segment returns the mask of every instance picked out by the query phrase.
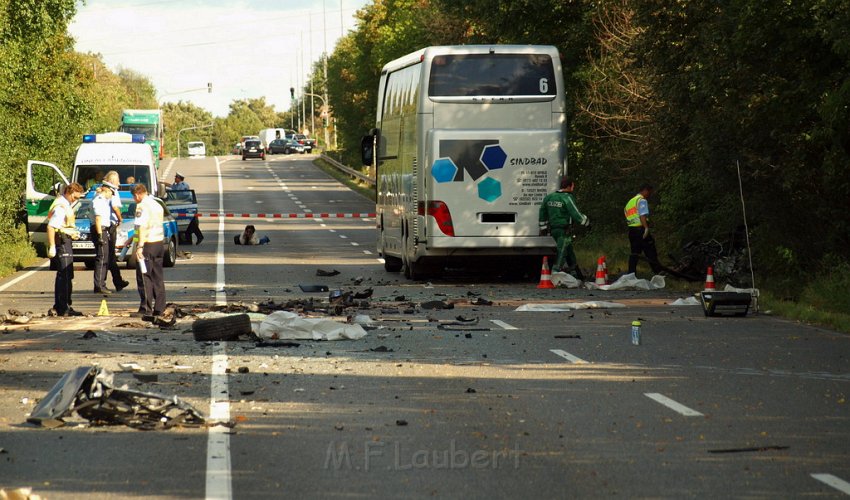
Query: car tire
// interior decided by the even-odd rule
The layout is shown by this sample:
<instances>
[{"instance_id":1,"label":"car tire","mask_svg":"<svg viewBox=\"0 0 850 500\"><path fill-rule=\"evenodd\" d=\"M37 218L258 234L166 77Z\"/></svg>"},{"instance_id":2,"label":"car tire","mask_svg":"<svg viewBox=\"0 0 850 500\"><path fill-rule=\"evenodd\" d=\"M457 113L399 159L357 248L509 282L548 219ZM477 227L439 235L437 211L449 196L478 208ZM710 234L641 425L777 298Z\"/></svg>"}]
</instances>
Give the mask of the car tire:
<instances>
[{"instance_id":1,"label":"car tire","mask_svg":"<svg viewBox=\"0 0 850 500\"><path fill-rule=\"evenodd\" d=\"M193 336L196 341L226 341L235 340L241 335L249 335L252 333L250 317L246 314L238 314L219 318L199 319L193 322L192 327Z\"/></svg>"},{"instance_id":2,"label":"car tire","mask_svg":"<svg viewBox=\"0 0 850 500\"><path fill-rule=\"evenodd\" d=\"M175 236L172 236L169 240L167 245L163 259L163 267L172 267L176 264L177 256L177 240Z\"/></svg>"}]
</instances>

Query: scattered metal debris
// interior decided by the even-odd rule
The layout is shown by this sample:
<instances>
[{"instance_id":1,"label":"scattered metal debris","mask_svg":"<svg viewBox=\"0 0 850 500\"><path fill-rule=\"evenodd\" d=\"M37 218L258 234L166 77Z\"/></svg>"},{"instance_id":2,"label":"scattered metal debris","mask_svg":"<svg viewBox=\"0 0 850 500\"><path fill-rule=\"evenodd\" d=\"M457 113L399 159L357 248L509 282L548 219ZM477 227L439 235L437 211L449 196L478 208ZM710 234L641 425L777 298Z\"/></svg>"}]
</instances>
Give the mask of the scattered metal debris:
<instances>
[{"instance_id":1,"label":"scattered metal debris","mask_svg":"<svg viewBox=\"0 0 850 500\"><path fill-rule=\"evenodd\" d=\"M242 335L252 335L252 331L250 317L246 314L237 314L219 318L201 319L193 321L192 330L194 339L198 341L229 341L238 339Z\"/></svg>"},{"instance_id":2,"label":"scattered metal debris","mask_svg":"<svg viewBox=\"0 0 850 500\"><path fill-rule=\"evenodd\" d=\"M429 310L442 309L454 309L454 304L444 301L440 301L434 300L436 301L430 301L421 303L420 306L423 309Z\"/></svg>"},{"instance_id":3,"label":"scattered metal debris","mask_svg":"<svg viewBox=\"0 0 850 500\"><path fill-rule=\"evenodd\" d=\"M479 297L475 300L470 302L472 305L487 306L492 306L493 302L489 300Z\"/></svg>"},{"instance_id":4,"label":"scattered metal debris","mask_svg":"<svg viewBox=\"0 0 850 500\"><path fill-rule=\"evenodd\" d=\"M298 286L302 291L307 293L326 292L329 290L328 286L324 285L299 284Z\"/></svg>"},{"instance_id":5,"label":"scattered metal debris","mask_svg":"<svg viewBox=\"0 0 850 500\"><path fill-rule=\"evenodd\" d=\"M89 340L87 339L97 338L97 334L92 330L88 330L80 337L80 339Z\"/></svg>"},{"instance_id":6,"label":"scattered metal debris","mask_svg":"<svg viewBox=\"0 0 850 500\"><path fill-rule=\"evenodd\" d=\"M336 270L328 271L321 269L317 269L316 272L316 276L328 277L333 276L340 274L340 272Z\"/></svg>"},{"instance_id":7,"label":"scattered metal debris","mask_svg":"<svg viewBox=\"0 0 850 500\"><path fill-rule=\"evenodd\" d=\"M53 387L34 409L26 421L40 426L52 428L64 425L64 420L75 412L93 425L122 425L141 430L168 429L177 426L198 427L206 424L204 416L188 403L182 401L176 396L169 397L156 394L115 388L113 381L113 374L103 368L91 366L83 366L67 372Z\"/></svg>"}]
</instances>

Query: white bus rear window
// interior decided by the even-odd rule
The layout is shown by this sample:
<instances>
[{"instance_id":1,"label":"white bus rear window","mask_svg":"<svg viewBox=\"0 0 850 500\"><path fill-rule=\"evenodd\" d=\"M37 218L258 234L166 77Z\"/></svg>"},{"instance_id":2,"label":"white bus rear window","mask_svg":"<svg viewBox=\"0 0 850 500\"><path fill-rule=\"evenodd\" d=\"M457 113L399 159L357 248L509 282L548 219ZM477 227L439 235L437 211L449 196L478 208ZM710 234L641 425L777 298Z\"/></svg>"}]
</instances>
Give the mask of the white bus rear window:
<instances>
[{"instance_id":1,"label":"white bus rear window","mask_svg":"<svg viewBox=\"0 0 850 500\"><path fill-rule=\"evenodd\" d=\"M436 56L432 59L428 96L433 97L494 96L556 96L556 89L553 64L550 56L542 54L449 54Z\"/></svg>"}]
</instances>

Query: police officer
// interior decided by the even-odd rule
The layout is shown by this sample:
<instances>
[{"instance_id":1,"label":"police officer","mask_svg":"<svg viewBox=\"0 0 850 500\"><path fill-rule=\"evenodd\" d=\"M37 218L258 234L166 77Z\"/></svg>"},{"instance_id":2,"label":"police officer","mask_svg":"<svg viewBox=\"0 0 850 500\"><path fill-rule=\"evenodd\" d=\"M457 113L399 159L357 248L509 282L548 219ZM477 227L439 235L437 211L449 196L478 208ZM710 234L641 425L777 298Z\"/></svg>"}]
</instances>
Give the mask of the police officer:
<instances>
[{"instance_id":1,"label":"police officer","mask_svg":"<svg viewBox=\"0 0 850 500\"><path fill-rule=\"evenodd\" d=\"M564 177L561 181L559 190L549 194L544 198L539 211L540 235L550 234L555 239L557 250L557 257L552 269L556 271L568 271L575 274L576 278L583 280L584 276L577 264L577 259L573 247L572 235L570 233L570 226L574 223L589 227L589 219L578 210L573 193L576 185L572 179Z\"/></svg>"},{"instance_id":2,"label":"police officer","mask_svg":"<svg viewBox=\"0 0 850 500\"><path fill-rule=\"evenodd\" d=\"M119 174L114 170L107 173L104 179L104 184L113 190L113 194L110 202L111 208L109 230L108 234L109 238L109 248L113 250L108 254L108 268L111 274L114 287L116 291L120 291L129 286L129 282L123 279L114 249L116 248L118 228L123 221L122 210L123 212L123 204L120 197L118 188L119 182Z\"/></svg>"},{"instance_id":3,"label":"police officer","mask_svg":"<svg viewBox=\"0 0 850 500\"><path fill-rule=\"evenodd\" d=\"M645 254L654 273L657 274L661 272L662 268L658 260L654 238L650 233L648 218L650 212L647 200L654 190L653 186L649 184L642 184L639 189L639 193L629 200L624 208L624 214L628 227L628 234L630 245L630 253L628 267L628 273L636 273L637 264L641 253Z\"/></svg>"},{"instance_id":4,"label":"police officer","mask_svg":"<svg viewBox=\"0 0 850 500\"><path fill-rule=\"evenodd\" d=\"M94 220L91 226L91 234L95 249L95 260L93 277L94 281L94 293L106 295L113 293L110 289L106 287L105 281L109 262L109 253L114 254L114 246L110 247L109 229L112 210L111 205L111 199L113 195L112 189L105 185L101 185L96 189L92 204L94 215Z\"/></svg>"},{"instance_id":5,"label":"police officer","mask_svg":"<svg viewBox=\"0 0 850 500\"><path fill-rule=\"evenodd\" d=\"M203 241L204 237L199 227L199 223L197 215L192 218L192 219L185 233L185 237L191 245L193 235L197 236L196 245L200 244ZM169 191L187 191L191 189L189 185L185 180L185 177L179 172L175 172L175 182L167 185L166 188Z\"/></svg>"},{"instance_id":6,"label":"police officer","mask_svg":"<svg viewBox=\"0 0 850 500\"><path fill-rule=\"evenodd\" d=\"M80 316L83 314L71 309L72 282L74 276L73 269L73 255L72 240L80 238L75 226L75 216L72 205L78 201L85 191L79 183L71 183L65 189L63 194L55 200L48 213L47 237L48 241L48 255L52 260L52 266L57 269L54 287L54 304L49 314L54 314L58 316Z\"/></svg>"},{"instance_id":7,"label":"police officer","mask_svg":"<svg viewBox=\"0 0 850 500\"><path fill-rule=\"evenodd\" d=\"M136 184L132 190L134 199L137 204L135 219L135 227L137 270L136 269L137 285L141 301L139 312L132 316L148 317L154 319L163 313L166 305L163 269L164 245L163 217L164 213L162 206L148 193L144 184Z\"/></svg>"}]
</instances>

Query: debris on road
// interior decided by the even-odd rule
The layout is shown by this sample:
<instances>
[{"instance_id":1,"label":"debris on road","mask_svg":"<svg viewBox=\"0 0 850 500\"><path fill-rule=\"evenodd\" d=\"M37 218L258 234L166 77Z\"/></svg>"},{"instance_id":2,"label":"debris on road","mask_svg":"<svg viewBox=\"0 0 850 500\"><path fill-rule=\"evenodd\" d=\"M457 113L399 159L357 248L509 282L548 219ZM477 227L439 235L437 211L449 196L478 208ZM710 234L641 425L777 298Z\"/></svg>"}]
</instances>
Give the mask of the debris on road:
<instances>
[{"instance_id":1,"label":"debris on road","mask_svg":"<svg viewBox=\"0 0 850 500\"><path fill-rule=\"evenodd\" d=\"M515 311L538 312L558 312L584 309L626 308L626 306L620 303L600 301L588 301L590 302L572 303L556 303L552 304L536 303L530 303L518 307Z\"/></svg>"},{"instance_id":2,"label":"debris on road","mask_svg":"<svg viewBox=\"0 0 850 500\"><path fill-rule=\"evenodd\" d=\"M9 309L6 314L0 315L0 323L5 323L16 324L20 325L29 323L32 318L32 313L24 313L15 309Z\"/></svg>"},{"instance_id":3,"label":"debris on road","mask_svg":"<svg viewBox=\"0 0 850 500\"><path fill-rule=\"evenodd\" d=\"M328 277L333 276L340 274L341 273L337 270L328 271L321 269L317 269L316 272L316 276Z\"/></svg>"},{"instance_id":4,"label":"debris on road","mask_svg":"<svg viewBox=\"0 0 850 500\"><path fill-rule=\"evenodd\" d=\"M41 500L42 496L32 494L33 487L21 487L8 490L0 488L0 500Z\"/></svg>"},{"instance_id":5,"label":"debris on road","mask_svg":"<svg viewBox=\"0 0 850 500\"><path fill-rule=\"evenodd\" d=\"M141 430L169 429L176 426L195 427L205 425L205 418L201 413L188 403L182 401L176 396L169 397L162 395L115 388L113 381L113 374L103 368L92 366L83 366L67 372L53 387L34 409L27 419L28 422L39 426L51 428L64 425L64 420L75 412L81 417L89 421L91 425L122 425Z\"/></svg>"},{"instance_id":6,"label":"debris on road","mask_svg":"<svg viewBox=\"0 0 850 500\"><path fill-rule=\"evenodd\" d=\"M479 297L472 301L471 302L472 305L485 306L492 306L493 302L489 300Z\"/></svg>"},{"instance_id":7,"label":"debris on road","mask_svg":"<svg viewBox=\"0 0 850 500\"><path fill-rule=\"evenodd\" d=\"M326 292L330 289L325 285L298 284L299 288L304 292L309 293Z\"/></svg>"},{"instance_id":8,"label":"debris on road","mask_svg":"<svg viewBox=\"0 0 850 500\"><path fill-rule=\"evenodd\" d=\"M82 335L84 336L80 337L81 339L86 340L94 338L97 338L97 334L92 330L88 330Z\"/></svg>"},{"instance_id":9,"label":"debris on road","mask_svg":"<svg viewBox=\"0 0 850 500\"><path fill-rule=\"evenodd\" d=\"M251 335L252 331L250 318L248 314L239 314L226 316L220 318L200 319L194 321L192 325L193 338L198 341L230 341L235 340L242 335Z\"/></svg>"},{"instance_id":10,"label":"debris on road","mask_svg":"<svg viewBox=\"0 0 850 500\"><path fill-rule=\"evenodd\" d=\"M454 304L444 301L440 301L436 300L434 301L430 301L421 303L420 306L423 309L429 310L442 309L454 309Z\"/></svg>"}]
</instances>

